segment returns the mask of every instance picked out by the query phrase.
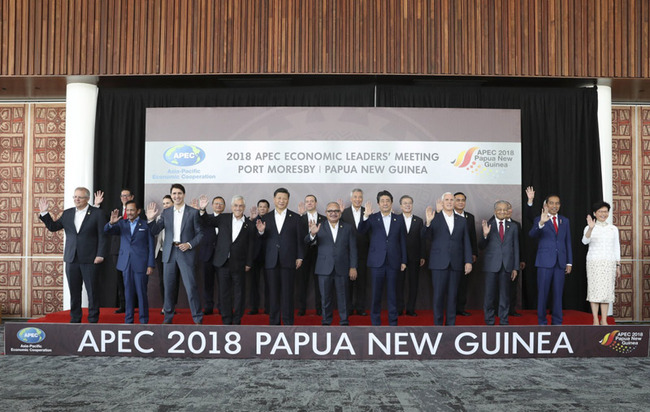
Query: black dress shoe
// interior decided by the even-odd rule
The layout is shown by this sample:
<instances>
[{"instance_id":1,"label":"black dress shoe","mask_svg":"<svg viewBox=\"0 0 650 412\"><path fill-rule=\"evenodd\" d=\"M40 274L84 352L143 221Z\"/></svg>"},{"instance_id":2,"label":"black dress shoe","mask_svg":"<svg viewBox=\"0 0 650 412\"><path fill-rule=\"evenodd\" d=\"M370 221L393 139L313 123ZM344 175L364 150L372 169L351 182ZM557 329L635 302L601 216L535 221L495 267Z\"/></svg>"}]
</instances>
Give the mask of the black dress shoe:
<instances>
[{"instance_id":1,"label":"black dress shoe","mask_svg":"<svg viewBox=\"0 0 650 412\"><path fill-rule=\"evenodd\" d=\"M416 312L414 311L406 311L406 315L408 316L412 316L413 317L418 316Z\"/></svg>"},{"instance_id":2,"label":"black dress shoe","mask_svg":"<svg viewBox=\"0 0 650 412\"><path fill-rule=\"evenodd\" d=\"M357 310L357 315L362 316L366 316L368 315L366 311L362 310Z\"/></svg>"},{"instance_id":3,"label":"black dress shoe","mask_svg":"<svg viewBox=\"0 0 650 412\"><path fill-rule=\"evenodd\" d=\"M297 315L298 316L304 316L305 314L305 310L298 310Z\"/></svg>"},{"instance_id":4,"label":"black dress shoe","mask_svg":"<svg viewBox=\"0 0 650 412\"><path fill-rule=\"evenodd\" d=\"M321 309L317 309L316 312L317 316L322 316L322 311Z\"/></svg>"},{"instance_id":5,"label":"black dress shoe","mask_svg":"<svg viewBox=\"0 0 650 412\"><path fill-rule=\"evenodd\" d=\"M161 315L164 315L164 310L161 310L160 314L161 312Z\"/></svg>"},{"instance_id":6,"label":"black dress shoe","mask_svg":"<svg viewBox=\"0 0 650 412\"><path fill-rule=\"evenodd\" d=\"M471 313L464 311L458 311L456 314L459 316L471 316Z\"/></svg>"},{"instance_id":7,"label":"black dress shoe","mask_svg":"<svg viewBox=\"0 0 650 412\"><path fill-rule=\"evenodd\" d=\"M350 316L354 315L354 310L349 310L348 312L348 316Z\"/></svg>"},{"instance_id":8,"label":"black dress shoe","mask_svg":"<svg viewBox=\"0 0 650 412\"><path fill-rule=\"evenodd\" d=\"M204 315L212 315L214 313L212 309L204 309L203 312Z\"/></svg>"},{"instance_id":9,"label":"black dress shoe","mask_svg":"<svg viewBox=\"0 0 650 412\"><path fill-rule=\"evenodd\" d=\"M172 321L170 320L168 321L163 321L163 324L172 324Z\"/></svg>"},{"instance_id":10,"label":"black dress shoe","mask_svg":"<svg viewBox=\"0 0 650 412\"><path fill-rule=\"evenodd\" d=\"M194 323L197 325L202 325L203 322L201 321L199 321Z\"/></svg>"},{"instance_id":11,"label":"black dress shoe","mask_svg":"<svg viewBox=\"0 0 650 412\"><path fill-rule=\"evenodd\" d=\"M123 308L118 308L114 313L118 314L125 313L125 309Z\"/></svg>"},{"instance_id":12,"label":"black dress shoe","mask_svg":"<svg viewBox=\"0 0 650 412\"><path fill-rule=\"evenodd\" d=\"M515 317L519 317L523 316L521 314L517 312L512 312L514 313L510 313L509 316Z\"/></svg>"},{"instance_id":13,"label":"black dress shoe","mask_svg":"<svg viewBox=\"0 0 650 412\"><path fill-rule=\"evenodd\" d=\"M259 313L257 309L252 309L246 314L251 315L257 315Z\"/></svg>"}]
</instances>

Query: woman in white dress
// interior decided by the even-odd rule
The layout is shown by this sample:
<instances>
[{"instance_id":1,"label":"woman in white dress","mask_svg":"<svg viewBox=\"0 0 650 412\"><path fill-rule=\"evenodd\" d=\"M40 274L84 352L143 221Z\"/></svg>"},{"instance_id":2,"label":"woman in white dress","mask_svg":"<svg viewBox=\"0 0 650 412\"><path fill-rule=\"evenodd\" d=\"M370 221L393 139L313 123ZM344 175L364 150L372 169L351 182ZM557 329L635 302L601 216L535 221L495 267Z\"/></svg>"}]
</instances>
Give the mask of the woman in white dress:
<instances>
[{"instance_id":1,"label":"woman in white dress","mask_svg":"<svg viewBox=\"0 0 650 412\"><path fill-rule=\"evenodd\" d=\"M592 208L595 219L590 215L586 216L587 224L584 230L582 242L589 247L586 259L587 281L587 300L591 305L594 325L607 325L607 316L610 304L614 302L615 296L614 292L616 279L620 277L620 253L619 230L613 225L606 222L611 206L605 202L597 202ZM601 318L600 323L597 315L600 308Z\"/></svg>"}]
</instances>

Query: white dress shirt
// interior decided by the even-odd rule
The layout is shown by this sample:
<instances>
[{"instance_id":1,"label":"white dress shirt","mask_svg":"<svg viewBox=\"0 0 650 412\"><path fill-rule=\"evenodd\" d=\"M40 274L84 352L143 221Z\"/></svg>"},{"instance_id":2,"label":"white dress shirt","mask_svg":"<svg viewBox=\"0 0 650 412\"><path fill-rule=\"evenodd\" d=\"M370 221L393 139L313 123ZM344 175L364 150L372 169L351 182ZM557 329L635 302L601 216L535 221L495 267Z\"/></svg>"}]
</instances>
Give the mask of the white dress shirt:
<instances>
[{"instance_id":1,"label":"white dress shirt","mask_svg":"<svg viewBox=\"0 0 650 412\"><path fill-rule=\"evenodd\" d=\"M386 234L388 236L390 228L391 223L391 219L392 215L390 212L387 216L382 215L382 218Z\"/></svg>"},{"instance_id":2,"label":"white dress shirt","mask_svg":"<svg viewBox=\"0 0 650 412\"><path fill-rule=\"evenodd\" d=\"M403 215L405 222L407 235L410 231L410 227L412 222L413 215L407 216L403 214Z\"/></svg>"},{"instance_id":3,"label":"white dress shirt","mask_svg":"<svg viewBox=\"0 0 650 412\"><path fill-rule=\"evenodd\" d=\"M75 215L74 222L77 233L79 233L79 231L85 217L89 207L89 205L86 205L86 206L83 210L75 209Z\"/></svg>"},{"instance_id":4,"label":"white dress shirt","mask_svg":"<svg viewBox=\"0 0 650 412\"><path fill-rule=\"evenodd\" d=\"M274 214L276 226L279 235L279 232L280 234L287 215L287 209L280 213L277 209L275 209Z\"/></svg>"},{"instance_id":5,"label":"white dress shirt","mask_svg":"<svg viewBox=\"0 0 650 412\"><path fill-rule=\"evenodd\" d=\"M454 229L454 222L455 216L453 215L457 214L455 212L450 215L452 216L447 215L443 210L442 215L443 215L445 219L449 229L449 233L452 234Z\"/></svg>"},{"instance_id":6,"label":"white dress shirt","mask_svg":"<svg viewBox=\"0 0 650 412\"><path fill-rule=\"evenodd\" d=\"M352 206L351 209L355 223L355 226L357 229L361 220L361 208L357 209L354 208L354 206Z\"/></svg>"},{"instance_id":7,"label":"white dress shirt","mask_svg":"<svg viewBox=\"0 0 650 412\"><path fill-rule=\"evenodd\" d=\"M338 222L334 225L328 222L329 225L332 233L333 241L336 242L339 227Z\"/></svg>"},{"instance_id":8,"label":"white dress shirt","mask_svg":"<svg viewBox=\"0 0 650 412\"><path fill-rule=\"evenodd\" d=\"M172 241L175 243L181 243L181 234L182 220L184 215L185 205L185 204L179 209L173 206L173 237Z\"/></svg>"},{"instance_id":9,"label":"white dress shirt","mask_svg":"<svg viewBox=\"0 0 650 412\"><path fill-rule=\"evenodd\" d=\"M239 235L241 230L242 229L245 218L243 215L240 219L237 219L233 213L232 218L232 240L233 244L234 242Z\"/></svg>"}]
</instances>

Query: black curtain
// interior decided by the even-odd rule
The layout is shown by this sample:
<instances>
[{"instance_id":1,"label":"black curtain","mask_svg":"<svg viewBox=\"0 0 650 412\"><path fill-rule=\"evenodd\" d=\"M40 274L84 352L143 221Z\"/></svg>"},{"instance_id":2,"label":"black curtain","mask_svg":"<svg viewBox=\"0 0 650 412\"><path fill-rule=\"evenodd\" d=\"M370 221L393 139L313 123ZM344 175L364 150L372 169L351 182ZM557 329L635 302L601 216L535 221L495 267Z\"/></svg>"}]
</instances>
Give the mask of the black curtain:
<instances>
[{"instance_id":1,"label":"black curtain","mask_svg":"<svg viewBox=\"0 0 650 412\"><path fill-rule=\"evenodd\" d=\"M328 85L317 86L201 88L122 88L100 87L97 110L95 146L94 187L105 191L104 208L107 212L119 204L119 193L122 187L129 187L140 201L144 195L145 112L147 107L219 107L242 106L335 106L370 107L374 105L386 107L436 107L520 109L522 130L522 186L534 186L536 193L535 210L540 210L542 198L551 193L559 194L562 202L561 213L570 219L573 243L574 264L573 273L566 278L564 308L586 310L586 285L585 262L586 249L580 241L585 222L585 217L594 202L602 198L602 191L597 120L597 94L595 88L535 88L396 85L379 84L375 91L375 84L343 85ZM526 236L527 264L530 269L534 266L534 247ZM534 308L534 289L524 291L524 302L527 308ZM534 287L534 270L526 270L524 281ZM530 229L530 224L524 219L524 233ZM102 297L102 305L107 301L108 297ZM522 192L522 203L527 200Z\"/></svg>"},{"instance_id":2,"label":"black curtain","mask_svg":"<svg viewBox=\"0 0 650 412\"><path fill-rule=\"evenodd\" d=\"M543 88L423 86L384 85L377 88L377 105L392 107L482 108L521 109L522 171L522 187L533 186L536 193L534 209L538 215L544 197L550 194L558 194L561 199L560 214L569 218L572 238L573 260L573 272L567 276L564 291L564 309L587 310L585 259L587 249L581 242L586 216L594 202L602 199L602 185L597 110L597 88ZM524 274L524 303L526 308L536 308L534 258L537 246L525 235L525 246L528 269ZM528 233L532 223L524 219L524 233ZM522 192L522 205L527 202L526 194Z\"/></svg>"}]
</instances>

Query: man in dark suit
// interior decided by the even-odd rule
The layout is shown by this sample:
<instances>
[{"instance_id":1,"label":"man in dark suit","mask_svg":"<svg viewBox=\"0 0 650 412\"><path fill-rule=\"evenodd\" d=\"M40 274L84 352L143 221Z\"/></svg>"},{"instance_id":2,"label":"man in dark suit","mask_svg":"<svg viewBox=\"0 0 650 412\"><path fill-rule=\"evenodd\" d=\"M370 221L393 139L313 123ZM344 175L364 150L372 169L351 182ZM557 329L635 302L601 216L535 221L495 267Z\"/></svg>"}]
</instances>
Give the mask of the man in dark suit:
<instances>
[{"instance_id":1,"label":"man in dark suit","mask_svg":"<svg viewBox=\"0 0 650 412\"><path fill-rule=\"evenodd\" d=\"M362 207L363 201L363 190L356 188L351 191L350 197L351 206L343 210L341 217L342 221L351 225L357 241L357 253L358 257L357 276L355 280L350 279L347 304L348 312L349 316L356 310L357 315L367 316L366 307L367 271L367 261L369 246L369 238L367 233L359 233L358 228L359 224L363 218L366 209ZM343 203L341 199L338 204L342 207Z\"/></svg>"},{"instance_id":2,"label":"man in dark suit","mask_svg":"<svg viewBox=\"0 0 650 412\"><path fill-rule=\"evenodd\" d=\"M466 195L462 192L456 192L454 195L454 213L467 219L467 225L472 253L472 264L475 264L478 254L478 249L474 215L466 211L465 212L466 202ZM458 287L456 309L456 315L469 316L472 315L464 309L466 309L469 273L468 276L461 276Z\"/></svg>"},{"instance_id":3,"label":"man in dark suit","mask_svg":"<svg viewBox=\"0 0 650 412\"><path fill-rule=\"evenodd\" d=\"M221 313L223 324L228 325L240 325L243 314L244 280L246 274L252 266L256 235L253 223L244 216L245 206L244 197L237 195L232 198L231 207L233 213L222 213L217 216L207 214L205 210L209 198L202 195L199 202L202 224L210 229L217 228L219 232L212 262L219 276L219 289L221 304Z\"/></svg>"},{"instance_id":4,"label":"man in dark suit","mask_svg":"<svg viewBox=\"0 0 650 412\"><path fill-rule=\"evenodd\" d=\"M164 278L164 269L162 259L162 250L164 243L164 238L165 232L161 231L156 237L156 245L154 254L159 280L159 286L161 301L164 302L165 293ZM180 284L180 274L177 270L174 287L174 306L177 306ZM173 201L170 195L165 195L162 200L163 210L173 206ZM161 308L161 314L164 315L164 310ZM158 219L162 218L158 215Z\"/></svg>"},{"instance_id":5,"label":"man in dark suit","mask_svg":"<svg viewBox=\"0 0 650 412\"><path fill-rule=\"evenodd\" d=\"M125 313L125 287L122 270L117 269L117 262L119 257L120 247L120 236L111 236L110 241L110 253L113 259L113 262L116 268L117 282L117 296L118 308L115 313ZM126 203L133 200L134 197L130 189L125 188L120 191L120 199L121 203L119 209L119 215L125 220L127 219L126 208Z\"/></svg>"},{"instance_id":6,"label":"man in dark suit","mask_svg":"<svg viewBox=\"0 0 650 412\"><path fill-rule=\"evenodd\" d=\"M396 296L397 290L397 279L406 268L407 259L406 244L406 230L403 219L392 212L393 198L391 193L385 190L377 193L377 200L380 211L373 214L371 201L366 203L363 219L360 223L358 229L359 233L370 233L370 242L367 265L370 269L372 278L372 288L371 321L373 326L381 326L381 310L384 284L386 284L389 326L397 326L398 317Z\"/></svg>"},{"instance_id":7,"label":"man in dark suit","mask_svg":"<svg viewBox=\"0 0 650 412\"><path fill-rule=\"evenodd\" d=\"M305 249L305 254L302 266L297 273L297 280L298 316L305 315L308 290L310 279L313 279L314 289L314 303L317 315L321 316L321 297L318 278L315 273L316 258L317 250L316 245L308 244ZM301 223L303 226L302 230L307 232L311 223L320 224L326 221L325 217L317 212L317 200L315 195L310 194L305 197L304 203L299 204L298 212L301 214Z\"/></svg>"},{"instance_id":8,"label":"man in dark suit","mask_svg":"<svg viewBox=\"0 0 650 412\"><path fill-rule=\"evenodd\" d=\"M513 211L512 205L508 202L508 209L506 218L508 222L510 222L517 226L518 233L519 253L519 275L510 281L510 304L509 317L521 317L522 315L516 311L517 299L519 289L518 284L522 276L521 276L526 266L526 256L524 250L523 235L521 223L511 218Z\"/></svg>"},{"instance_id":9,"label":"man in dark suit","mask_svg":"<svg viewBox=\"0 0 650 412\"><path fill-rule=\"evenodd\" d=\"M80 187L75 189L73 198L75 207L64 210L60 218L54 221L48 212L49 206L47 199L43 198L39 199L40 217L49 231L55 232L63 229L66 235L65 239L64 258L67 281L70 292L70 309L71 323L80 323L82 316L81 304L82 300L82 284L86 287L88 298L88 323L97 323L99 316L99 307L98 284L96 271L98 265L104 261L107 245L103 229L106 219L103 211L89 205L90 191L86 188Z\"/></svg>"},{"instance_id":10,"label":"man in dark suit","mask_svg":"<svg viewBox=\"0 0 650 412\"><path fill-rule=\"evenodd\" d=\"M202 230L203 236L200 243L199 250L199 260L202 264L204 279L204 307L203 311L204 315L209 315L213 314L215 306L218 313L220 309L219 299L220 293L219 278L217 273L213 264L213 258L218 236L219 228L211 226L202 226ZM225 209L225 200L220 196L215 196L212 201L213 216L219 216ZM215 304L215 283L217 287L216 307Z\"/></svg>"},{"instance_id":11,"label":"man in dark suit","mask_svg":"<svg viewBox=\"0 0 650 412\"><path fill-rule=\"evenodd\" d=\"M296 213L287 209L290 195L286 188L278 188L274 193L274 201L275 209L269 213L256 219L258 233L265 245L265 266L269 283L270 311L270 325L280 325L281 320L284 325L294 325L294 286L296 271L302 265L304 253L304 238L307 233L303 231L300 222L300 216Z\"/></svg>"},{"instance_id":12,"label":"man in dark suit","mask_svg":"<svg viewBox=\"0 0 650 412\"><path fill-rule=\"evenodd\" d=\"M426 221L425 236L431 240L431 248L429 258L429 269L431 270L434 293L434 324L441 326L445 324L449 326L455 325L456 315L456 300L460 278L472 271L472 252L469 235L467 228L468 222L466 218L454 213L454 196L447 191L437 202L435 213L432 207L426 208ZM446 309L446 323L445 320L445 307Z\"/></svg>"},{"instance_id":13,"label":"man in dark suit","mask_svg":"<svg viewBox=\"0 0 650 412\"><path fill-rule=\"evenodd\" d=\"M413 199L410 195L405 195L400 198L400 206L406 229L407 253L407 268L403 276L398 276L397 302L398 313L401 315L404 310L404 286L408 278L408 298L406 302L406 316L416 316L415 307L418 289L420 268L425 265L426 252L425 243L422 234L424 223L421 217L413 215Z\"/></svg>"},{"instance_id":14,"label":"man in dark suit","mask_svg":"<svg viewBox=\"0 0 650 412\"><path fill-rule=\"evenodd\" d=\"M479 247L485 250L483 265L485 280L484 317L486 325L494 325L495 319L495 308L498 299L498 314L501 325L509 325L508 321L510 302L510 283L517 277L519 265L519 235L517 226L507 220L508 203L504 201L497 201L494 206L494 216L487 221L482 220L482 229L483 235L479 243Z\"/></svg>"},{"instance_id":15,"label":"man in dark suit","mask_svg":"<svg viewBox=\"0 0 650 412\"><path fill-rule=\"evenodd\" d=\"M256 241L253 264L253 268L249 271L250 275L250 308L249 315L255 315L259 313L261 297L260 290L261 279L264 279L264 313L269 315L269 291L268 282L264 265L265 250L264 246L264 242ZM253 221L252 216L263 216L267 214L270 208L269 202L265 199L262 199L257 202L257 206L251 209L251 221Z\"/></svg>"},{"instance_id":16,"label":"man in dark suit","mask_svg":"<svg viewBox=\"0 0 650 412\"><path fill-rule=\"evenodd\" d=\"M104 227L104 232L108 234L121 237L119 255L116 268L123 274L123 285L125 293L125 323L134 323L134 309L137 301L139 305L139 320L142 325L148 323L149 317L149 309L147 292L148 276L153 273L155 262L154 253L155 241L147 222L142 221L139 216L141 209L137 207L136 202L132 200L126 202L126 221L121 215L118 208L113 211L109 222Z\"/></svg>"},{"instance_id":17,"label":"man in dark suit","mask_svg":"<svg viewBox=\"0 0 650 412\"><path fill-rule=\"evenodd\" d=\"M571 274L572 264L572 251L569 219L558 214L561 205L559 195L549 195L546 199L544 207L540 216L535 218L529 236L538 240L538 246L535 265L537 269L537 282L538 298L537 305L539 325L547 325L546 307L549 293L552 288L552 325L561 325L563 320L562 307L563 290L565 275Z\"/></svg>"},{"instance_id":18,"label":"man in dark suit","mask_svg":"<svg viewBox=\"0 0 650 412\"><path fill-rule=\"evenodd\" d=\"M356 240L351 225L340 221L341 209L337 202L331 202L326 206L327 222L323 223L309 222L310 234L305 238L305 242L317 247L317 258L315 264L315 272L318 278L321 294L323 312L322 325L331 325L333 317L333 306L334 290L336 293L336 298L340 319L340 325L345 326L349 325L347 306L347 300L348 278L354 280L357 274L356 270L357 260Z\"/></svg>"},{"instance_id":19,"label":"man in dark suit","mask_svg":"<svg viewBox=\"0 0 650 412\"><path fill-rule=\"evenodd\" d=\"M154 236L164 230L165 236L163 247L164 279L165 284L164 317L163 323L171 325L174 314L174 287L177 270L180 270L183 283L185 287L193 319L196 324L201 324L203 317L201 310L200 299L197 288L194 270L194 250L199 244L202 236L198 210L191 207L184 202L185 194L185 187L180 184L172 184L171 189L171 196L175 206L162 210L162 218L153 223L158 212L157 205L153 202L149 204L146 214Z\"/></svg>"}]
</instances>

